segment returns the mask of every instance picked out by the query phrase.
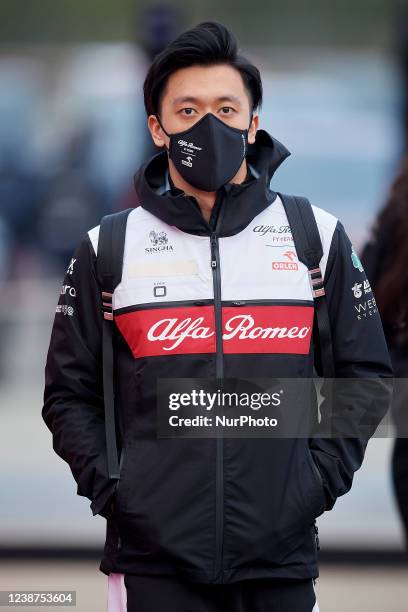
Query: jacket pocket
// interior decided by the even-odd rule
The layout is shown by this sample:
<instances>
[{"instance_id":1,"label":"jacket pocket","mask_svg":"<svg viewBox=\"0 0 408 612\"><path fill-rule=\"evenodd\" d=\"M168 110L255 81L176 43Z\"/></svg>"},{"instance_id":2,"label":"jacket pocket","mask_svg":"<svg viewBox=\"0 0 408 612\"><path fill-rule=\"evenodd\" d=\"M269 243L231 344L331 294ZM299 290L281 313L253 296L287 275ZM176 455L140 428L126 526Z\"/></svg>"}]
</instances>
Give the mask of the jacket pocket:
<instances>
[{"instance_id":1,"label":"jacket pocket","mask_svg":"<svg viewBox=\"0 0 408 612\"><path fill-rule=\"evenodd\" d=\"M125 471L123 467L125 459L127 455L127 449L124 445L121 450L119 464L119 472L120 478L116 482L113 494L111 500L111 508L112 512L116 515L120 509L120 505L118 501L119 490L122 490L123 481L125 473Z\"/></svg>"},{"instance_id":2,"label":"jacket pocket","mask_svg":"<svg viewBox=\"0 0 408 612\"><path fill-rule=\"evenodd\" d=\"M307 481L311 484L305 492L305 496L310 514L310 522L325 512L325 496L322 476L318 467L314 460L312 453L309 446L307 446L308 464L310 471L310 479Z\"/></svg>"}]
</instances>

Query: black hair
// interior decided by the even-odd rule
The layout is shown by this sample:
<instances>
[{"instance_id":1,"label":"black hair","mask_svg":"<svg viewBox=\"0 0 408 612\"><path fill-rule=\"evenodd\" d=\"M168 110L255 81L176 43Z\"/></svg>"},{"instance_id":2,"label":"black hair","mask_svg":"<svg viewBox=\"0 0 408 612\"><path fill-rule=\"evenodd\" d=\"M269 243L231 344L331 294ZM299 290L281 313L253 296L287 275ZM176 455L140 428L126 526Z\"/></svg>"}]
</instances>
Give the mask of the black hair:
<instances>
[{"instance_id":1,"label":"black hair","mask_svg":"<svg viewBox=\"0 0 408 612\"><path fill-rule=\"evenodd\" d=\"M160 53L155 57L147 73L143 86L145 108L148 115L158 114L162 97L169 77L173 73L179 69L196 65L209 66L207 65L227 64L233 67L240 73L246 88L251 98L253 110L261 107L263 94L261 77L258 68L239 53L237 40L232 32L223 24L213 21L205 21L181 34L174 40Z\"/></svg>"}]
</instances>

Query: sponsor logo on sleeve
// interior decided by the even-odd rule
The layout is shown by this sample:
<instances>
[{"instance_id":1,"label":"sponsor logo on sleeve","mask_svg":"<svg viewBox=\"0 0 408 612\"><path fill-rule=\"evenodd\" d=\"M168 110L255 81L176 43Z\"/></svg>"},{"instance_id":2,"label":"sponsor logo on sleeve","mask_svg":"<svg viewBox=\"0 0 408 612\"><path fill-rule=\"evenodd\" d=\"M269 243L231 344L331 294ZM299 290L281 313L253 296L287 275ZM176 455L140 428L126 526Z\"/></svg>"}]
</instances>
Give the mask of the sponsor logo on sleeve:
<instances>
[{"instance_id":1,"label":"sponsor logo on sleeve","mask_svg":"<svg viewBox=\"0 0 408 612\"><path fill-rule=\"evenodd\" d=\"M359 303L354 305L354 307L357 313L357 320L362 320L367 319L372 316L376 314L377 312L376 302L374 297L371 298Z\"/></svg>"},{"instance_id":2,"label":"sponsor logo on sleeve","mask_svg":"<svg viewBox=\"0 0 408 612\"><path fill-rule=\"evenodd\" d=\"M353 265L353 266L361 272L363 272L363 267L361 262L357 254L352 246L351 257Z\"/></svg>"},{"instance_id":3,"label":"sponsor logo on sleeve","mask_svg":"<svg viewBox=\"0 0 408 612\"><path fill-rule=\"evenodd\" d=\"M73 316L74 314L74 309L72 306L64 305L57 305L56 309L56 313L58 313L62 314L66 316Z\"/></svg>"},{"instance_id":4,"label":"sponsor logo on sleeve","mask_svg":"<svg viewBox=\"0 0 408 612\"><path fill-rule=\"evenodd\" d=\"M357 282L350 288L353 292L355 298L359 298L363 295L363 291L366 295L372 291L370 284L368 280L364 280L364 282L362 283L357 283Z\"/></svg>"},{"instance_id":5,"label":"sponsor logo on sleeve","mask_svg":"<svg viewBox=\"0 0 408 612\"><path fill-rule=\"evenodd\" d=\"M351 289L352 289L353 293L355 298L360 298L362 295L362 283L358 283L356 282Z\"/></svg>"},{"instance_id":6,"label":"sponsor logo on sleeve","mask_svg":"<svg viewBox=\"0 0 408 612\"><path fill-rule=\"evenodd\" d=\"M76 293L76 289L74 286L68 285L63 285L61 289L61 295L68 295L75 298L77 294Z\"/></svg>"},{"instance_id":7,"label":"sponsor logo on sleeve","mask_svg":"<svg viewBox=\"0 0 408 612\"><path fill-rule=\"evenodd\" d=\"M72 275L74 267L74 265L77 260L73 258L72 258L68 267L66 273Z\"/></svg>"}]
</instances>

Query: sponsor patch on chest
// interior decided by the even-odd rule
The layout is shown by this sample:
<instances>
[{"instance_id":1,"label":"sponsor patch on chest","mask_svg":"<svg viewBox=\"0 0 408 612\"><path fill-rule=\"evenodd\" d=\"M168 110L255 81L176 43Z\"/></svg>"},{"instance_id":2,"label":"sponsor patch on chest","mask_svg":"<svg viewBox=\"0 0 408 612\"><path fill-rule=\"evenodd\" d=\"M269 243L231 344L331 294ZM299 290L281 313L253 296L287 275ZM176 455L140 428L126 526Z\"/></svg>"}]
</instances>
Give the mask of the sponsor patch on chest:
<instances>
[{"instance_id":1,"label":"sponsor patch on chest","mask_svg":"<svg viewBox=\"0 0 408 612\"><path fill-rule=\"evenodd\" d=\"M195 353L209 353L216 352L216 335L214 309L212 305L197 306L140 309L115 316L116 324L129 346L135 358L150 356ZM310 351L314 306L252 305L240 307L222 306L222 349L224 353L267 353L306 354Z\"/></svg>"}]
</instances>

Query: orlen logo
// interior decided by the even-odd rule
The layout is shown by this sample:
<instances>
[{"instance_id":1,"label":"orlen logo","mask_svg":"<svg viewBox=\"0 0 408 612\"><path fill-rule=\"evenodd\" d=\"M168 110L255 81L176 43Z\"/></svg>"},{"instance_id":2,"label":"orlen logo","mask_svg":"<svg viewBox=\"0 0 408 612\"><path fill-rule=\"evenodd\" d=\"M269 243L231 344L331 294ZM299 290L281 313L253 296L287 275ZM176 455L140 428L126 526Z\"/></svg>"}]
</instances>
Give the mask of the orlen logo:
<instances>
[{"instance_id":1,"label":"orlen logo","mask_svg":"<svg viewBox=\"0 0 408 612\"><path fill-rule=\"evenodd\" d=\"M283 256L287 258L290 261L272 261L272 270L282 270L291 271L298 270L298 263L294 260L296 260L296 253L289 250L285 252L284 251Z\"/></svg>"},{"instance_id":2,"label":"orlen logo","mask_svg":"<svg viewBox=\"0 0 408 612\"><path fill-rule=\"evenodd\" d=\"M176 354L201 353L212 353L216 351L216 340L213 305L195 307L180 307L137 310L115 316L116 323L132 351L135 358L140 357ZM223 353L282 353L305 354L309 353L313 318L313 306L290 306L266 305L263 306L240 307L238 314L236 307L224 306L222 310L223 340Z\"/></svg>"}]
</instances>

